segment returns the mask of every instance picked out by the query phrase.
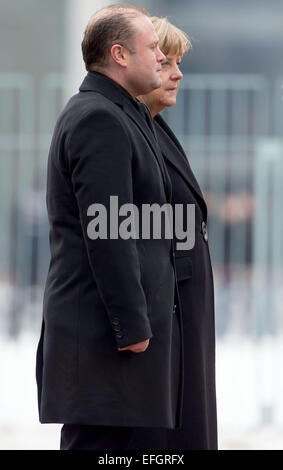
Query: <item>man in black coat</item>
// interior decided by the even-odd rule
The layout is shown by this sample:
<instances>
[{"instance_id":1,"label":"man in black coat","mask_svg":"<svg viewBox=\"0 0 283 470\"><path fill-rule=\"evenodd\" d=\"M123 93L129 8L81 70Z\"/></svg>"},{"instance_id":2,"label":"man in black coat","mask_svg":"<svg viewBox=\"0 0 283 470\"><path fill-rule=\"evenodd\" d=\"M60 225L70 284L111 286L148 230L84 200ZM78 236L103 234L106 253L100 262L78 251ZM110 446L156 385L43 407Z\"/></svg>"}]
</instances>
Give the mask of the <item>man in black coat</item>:
<instances>
[{"instance_id":1,"label":"man in black coat","mask_svg":"<svg viewBox=\"0 0 283 470\"><path fill-rule=\"evenodd\" d=\"M172 240L164 236L160 238L124 237L118 223L125 220L118 211L125 204L133 204L139 211L135 229L139 228L142 204L162 206L171 201L171 184L155 138L147 108L134 98L149 92L161 84L159 73L164 57L158 47L158 38L150 20L141 10L118 6L101 10L93 17L87 27L82 45L84 59L88 73L77 94L71 98L57 121L49 153L47 183L47 205L50 228L50 242L51 258L44 295L42 331L38 347L36 368L40 422L45 423L63 423L61 438L61 449L102 448L127 448L133 428L143 427L172 429L180 426L183 378L182 371L182 334L175 290L176 281ZM104 224L98 224L97 209L100 216L105 215Z\"/></svg>"}]
</instances>

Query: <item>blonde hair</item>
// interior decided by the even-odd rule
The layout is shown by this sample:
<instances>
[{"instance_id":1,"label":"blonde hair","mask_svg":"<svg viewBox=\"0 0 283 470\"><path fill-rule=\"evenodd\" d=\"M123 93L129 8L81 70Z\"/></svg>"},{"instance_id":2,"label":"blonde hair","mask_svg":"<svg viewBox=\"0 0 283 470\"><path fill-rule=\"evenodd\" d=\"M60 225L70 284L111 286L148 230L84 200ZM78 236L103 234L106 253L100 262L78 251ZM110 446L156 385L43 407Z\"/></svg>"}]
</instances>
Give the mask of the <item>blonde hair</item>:
<instances>
[{"instance_id":1,"label":"blonde hair","mask_svg":"<svg viewBox=\"0 0 283 470\"><path fill-rule=\"evenodd\" d=\"M186 33L175 26L168 21L166 17L159 18L154 16L150 18L153 24L157 34L159 38L159 47L164 55L177 55L181 56L187 51L192 48L192 44L189 38Z\"/></svg>"}]
</instances>

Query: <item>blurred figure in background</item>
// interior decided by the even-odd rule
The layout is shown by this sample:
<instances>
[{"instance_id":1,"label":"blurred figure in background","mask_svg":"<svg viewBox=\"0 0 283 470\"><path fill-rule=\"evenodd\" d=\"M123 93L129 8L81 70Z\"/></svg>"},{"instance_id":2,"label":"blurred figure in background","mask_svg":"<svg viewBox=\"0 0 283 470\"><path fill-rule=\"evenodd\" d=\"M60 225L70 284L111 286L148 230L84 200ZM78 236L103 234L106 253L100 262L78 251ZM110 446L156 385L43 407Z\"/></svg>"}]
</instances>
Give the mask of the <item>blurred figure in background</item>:
<instances>
[{"instance_id":1,"label":"blurred figure in background","mask_svg":"<svg viewBox=\"0 0 283 470\"><path fill-rule=\"evenodd\" d=\"M144 96L138 98L149 107L154 123L157 136L172 184L172 208L177 204L195 204L195 245L193 249L177 251L175 238L175 262L178 281L178 288L182 313L184 348L184 397L181 429L167 430L166 435L168 449L217 449L217 424L216 401L215 372L215 332L213 276L208 243L207 220L207 207L201 190L195 177L182 147L174 134L159 113L166 108L175 105L180 81L183 76L179 68L183 54L191 47L191 43L186 34L163 18L151 17L152 21L159 37L159 47L166 56L166 60L162 64L162 83L161 87ZM185 220L183 225L190 224L190 220Z\"/></svg>"}]
</instances>

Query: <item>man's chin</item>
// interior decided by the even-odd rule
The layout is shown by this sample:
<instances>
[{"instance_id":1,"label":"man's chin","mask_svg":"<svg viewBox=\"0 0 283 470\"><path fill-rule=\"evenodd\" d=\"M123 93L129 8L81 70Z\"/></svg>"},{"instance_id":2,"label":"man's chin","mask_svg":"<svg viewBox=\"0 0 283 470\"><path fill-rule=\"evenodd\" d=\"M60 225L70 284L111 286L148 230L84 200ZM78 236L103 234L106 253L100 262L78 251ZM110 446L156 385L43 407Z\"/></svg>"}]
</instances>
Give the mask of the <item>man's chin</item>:
<instances>
[{"instance_id":1,"label":"man's chin","mask_svg":"<svg viewBox=\"0 0 283 470\"><path fill-rule=\"evenodd\" d=\"M160 82L156 81L152 82L150 86L147 87L149 88L144 88L142 92L138 93L141 95L145 95L148 94L157 89L161 87L162 82Z\"/></svg>"},{"instance_id":2,"label":"man's chin","mask_svg":"<svg viewBox=\"0 0 283 470\"><path fill-rule=\"evenodd\" d=\"M159 76L156 80L155 79L154 86L155 84L154 89L157 89L161 87L162 83L161 77L160 79Z\"/></svg>"}]
</instances>

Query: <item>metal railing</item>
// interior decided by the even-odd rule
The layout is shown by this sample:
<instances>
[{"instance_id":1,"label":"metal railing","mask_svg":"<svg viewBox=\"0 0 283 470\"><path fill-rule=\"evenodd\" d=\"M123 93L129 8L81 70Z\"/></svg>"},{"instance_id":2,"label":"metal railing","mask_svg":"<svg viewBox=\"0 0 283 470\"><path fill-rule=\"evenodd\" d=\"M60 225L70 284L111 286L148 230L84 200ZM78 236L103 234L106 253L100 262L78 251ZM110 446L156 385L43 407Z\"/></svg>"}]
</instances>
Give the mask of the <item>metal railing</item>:
<instances>
[{"instance_id":1,"label":"metal railing","mask_svg":"<svg viewBox=\"0 0 283 470\"><path fill-rule=\"evenodd\" d=\"M282 172L283 148L282 139L283 109L281 76L273 85L267 78L257 75L196 75L188 74L182 80L176 106L164 111L164 116L182 143L208 203L209 213L209 238L215 276L217 327L219 336L230 330L259 335L281 329L281 303L278 295L281 285L283 260L282 245L282 221L280 215L280 204L283 199ZM26 325L31 326L41 319L40 303L49 261L48 226L45 205L46 168L48 151L55 122L66 101L66 77L60 74L47 75L42 82L38 99L31 77L20 74L0 74L0 206L2 225L0 244L0 258L1 262L0 281L4 292L6 287L11 302L0 302L2 329L7 329L14 334ZM267 279L269 288L264 290L262 286ZM32 302L36 309L29 308Z\"/></svg>"}]
</instances>

